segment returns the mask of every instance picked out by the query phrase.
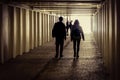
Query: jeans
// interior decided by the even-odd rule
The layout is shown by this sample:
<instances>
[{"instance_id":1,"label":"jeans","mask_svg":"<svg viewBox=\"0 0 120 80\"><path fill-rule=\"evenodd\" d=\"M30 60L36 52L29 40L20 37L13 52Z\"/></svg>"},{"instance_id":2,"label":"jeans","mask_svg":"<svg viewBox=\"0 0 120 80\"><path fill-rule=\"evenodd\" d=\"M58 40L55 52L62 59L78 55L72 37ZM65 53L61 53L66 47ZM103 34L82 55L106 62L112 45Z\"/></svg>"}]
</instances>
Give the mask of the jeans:
<instances>
[{"instance_id":1,"label":"jeans","mask_svg":"<svg viewBox=\"0 0 120 80\"><path fill-rule=\"evenodd\" d=\"M64 39L60 38L56 38L56 53L55 57L58 57L59 53L61 58L63 55L63 49L64 43Z\"/></svg>"},{"instance_id":2,"label":"jeans","mask_svg":"<svg viewBox=\"0 0 120 80\"><path fill-rule=\"evenodd\" d=\"M73 45L74 53L74 57L77 57L75 56L79 57L80 44L81 39L73 39Z\"/></svg>"}]
</instances>

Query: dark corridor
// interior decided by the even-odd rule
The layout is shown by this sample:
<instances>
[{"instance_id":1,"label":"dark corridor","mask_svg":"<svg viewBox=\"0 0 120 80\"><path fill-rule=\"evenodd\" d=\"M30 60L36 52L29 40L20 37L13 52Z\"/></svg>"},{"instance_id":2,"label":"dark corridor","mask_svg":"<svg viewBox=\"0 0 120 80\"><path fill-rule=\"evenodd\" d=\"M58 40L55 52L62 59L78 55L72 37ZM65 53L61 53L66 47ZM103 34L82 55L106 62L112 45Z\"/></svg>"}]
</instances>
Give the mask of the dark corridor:
<instances>
[{"instance_id":1,"label":"dark corridor","mask_svg":"<svg viewBox=\"0 0 120 80\"><path fill-rule=\"evenodd\" d=\"M120 23L120 7L119 0L1 0L0 3L0 80L43 80L99 80L120 80ZM67 20L73 20L78 18L82 27L85 32L91 32L91 34L85 34L85 41L82 41L81 43L79 59L74 60L73 55L72 43L70 40L69 32L65 42L64 49L64 57L60 59L54 59L55 53L55 45L54 40L52 37L52 29L54 24L61 15L63 18L63 23L66 23ZM81 24L84 23L84 25Z\"/></svg>"}]
</instances>

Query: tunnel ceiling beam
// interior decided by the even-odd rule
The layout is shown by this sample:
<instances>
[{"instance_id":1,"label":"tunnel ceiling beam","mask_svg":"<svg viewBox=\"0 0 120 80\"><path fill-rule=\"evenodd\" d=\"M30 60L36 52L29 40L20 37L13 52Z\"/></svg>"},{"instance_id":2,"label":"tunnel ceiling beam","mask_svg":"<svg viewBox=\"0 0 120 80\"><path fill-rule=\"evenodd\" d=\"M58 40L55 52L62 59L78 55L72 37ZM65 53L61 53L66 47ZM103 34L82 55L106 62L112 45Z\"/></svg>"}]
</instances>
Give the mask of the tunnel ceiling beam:
<instances>
[{"instance_id":1,"label":"tunnel ceiling beam","mask_svg":"<svg viewBox=\"0 0 120 80\"><path fill-rule=\"evenodd\" d=\"M100 3L101 1L105 1L103 0L3 0L3 2L30 2L34 3L45 2L65 2L78 3Z\"/></svg>"},{"instance_id":2,"label":"tunnel ceiling beam","mask_svg":"<svg viewBox=\"0 0 120 80\"><path fill-rule=\"evenodd\" d=\"M61 14L92 14L96 11L99 4L103 1L105 0L5 0L8 1L9 4L20 5L25 6L23 5L27 6L26 5L30 7L30 8L34 10L34 9L37 10L43 11L47 11L51 13L59 14L63 13Z\"/></svg>"}]
</instances>

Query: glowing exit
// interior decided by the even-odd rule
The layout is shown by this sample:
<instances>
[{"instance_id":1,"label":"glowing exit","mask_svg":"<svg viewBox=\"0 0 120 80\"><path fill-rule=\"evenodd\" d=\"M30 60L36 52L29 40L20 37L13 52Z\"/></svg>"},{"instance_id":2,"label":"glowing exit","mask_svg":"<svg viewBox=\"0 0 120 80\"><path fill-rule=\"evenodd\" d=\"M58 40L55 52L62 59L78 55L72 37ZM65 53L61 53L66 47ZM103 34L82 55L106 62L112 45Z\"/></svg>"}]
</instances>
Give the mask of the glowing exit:
<instances>
[{"instance_id":1,"label":"glowing exit","mask_svg":"<svg viewBox=\"0 0 120 80\"><path fill-rule=\"evenodd\" d=\"M73 21L72 25L74 23L75 19L78 19L80 23L81 27L82 26L84 33L91 33L91 16L89 15L82 15L78 16L71 16L71 20L73 20Z\"/></svg>"}]
</instances>

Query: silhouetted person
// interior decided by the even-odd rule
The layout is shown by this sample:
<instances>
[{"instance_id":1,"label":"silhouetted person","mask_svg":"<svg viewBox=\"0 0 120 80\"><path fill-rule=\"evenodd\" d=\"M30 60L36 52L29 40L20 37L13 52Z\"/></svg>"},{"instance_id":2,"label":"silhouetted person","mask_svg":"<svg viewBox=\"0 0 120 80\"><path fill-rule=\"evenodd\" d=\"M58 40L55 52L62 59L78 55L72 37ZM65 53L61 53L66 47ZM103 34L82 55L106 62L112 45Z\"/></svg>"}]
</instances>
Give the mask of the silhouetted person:
<instances>
[{"instance_id":1,"label":"silhouetted person","mask_svg":"<svg viewBox=\"0 0 120 80\"><path fill-rule=\"evenodd\" d=\"M72 19L69 24L69 27L71 31L72 23Z\"/></svg>"},{"instance_id":2,"label":"silhouetted person","mask_svg":"<svg viewBox=\"0 0 120 80\"><path fill-rule=\"evenodd\" d=\"M74 53L74 57L77 57L78 59L79 55L79 51L81 38L81 36L84 41L84 34L82 28L79 24L79 21L77 20L76 19L72 27L71 28L71 41L73 41L73 45Z\"/></svg>"},{"instance_id":3,"label":"silhouetted person","mask_svg":"<svg viewBox=\"0 0 120 80\"><path fill-rule=\"evenodd\" d=\"M63 21L63 17L59 17L59 22L55 23L53 28L52 31L52 37L54 38L55 37L56 51L56 53L55 58L57 58L60 54L60 57L63 57L63 50L64 42L64 38L66 41L66 33L65 24L61 21ZM60 46L60 51L59 49Z\"/></svg>"},{"instance_id":4,"label":"silhouetted person","mask_svg":"<svg viewBox=\"0 0 120 80\"><path fill-rule=\"evenodd\" d=\"M68 19L66 23L66 27L67 35L68 35L69 23Z\"/></svg>"}]
</instances>

